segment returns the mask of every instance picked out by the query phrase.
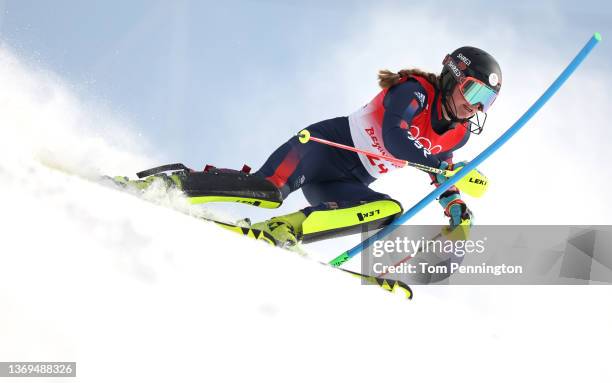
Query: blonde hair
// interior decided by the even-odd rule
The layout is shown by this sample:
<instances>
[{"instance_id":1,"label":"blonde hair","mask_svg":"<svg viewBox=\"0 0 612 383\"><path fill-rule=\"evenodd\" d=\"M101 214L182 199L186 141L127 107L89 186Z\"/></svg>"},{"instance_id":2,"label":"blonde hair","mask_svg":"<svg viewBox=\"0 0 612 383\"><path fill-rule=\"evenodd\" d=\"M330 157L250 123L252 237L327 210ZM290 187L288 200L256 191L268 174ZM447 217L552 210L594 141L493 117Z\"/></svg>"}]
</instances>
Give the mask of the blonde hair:
<instances>
[{"instance_id":1,"label":"blonde hair","mask_svg":"<svg viewBox=\"0 0 612 383\"><path fill-rule=\"evenodd\" d=\"M432 73L423 71L419 69L414 68L412 69L403 69L396 73L390 71L386 69L379 71L378 76L378 81L381 88L387 89L399 83L401 79L407 77L411 75L415 75L423 77L429 82L436 88L439 88L439 75Z\"/></svg>"}]
</instances>

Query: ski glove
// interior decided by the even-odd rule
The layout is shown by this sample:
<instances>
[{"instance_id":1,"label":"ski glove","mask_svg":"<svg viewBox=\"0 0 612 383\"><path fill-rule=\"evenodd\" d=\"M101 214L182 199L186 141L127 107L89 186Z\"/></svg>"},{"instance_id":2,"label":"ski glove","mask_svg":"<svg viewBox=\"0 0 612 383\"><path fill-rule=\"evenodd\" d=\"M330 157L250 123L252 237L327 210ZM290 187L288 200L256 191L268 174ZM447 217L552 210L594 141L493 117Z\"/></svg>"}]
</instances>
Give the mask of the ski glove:
<instances>
[{"instance_id":1,"label":"ski glove","mask_svg":"<svg viewBox=\"0 0 612 383\"><path fill-rule=\"evenodd\" d=\"M443 193L439 200L441 205L444 209L445 215L449 217L449 223L452 229L453 228L463 223L465 223L471 226L471 222L473 218L473 214L462 199L459 193L452 191L448 192Z\"/></svg>"},{"instance_id":2,"label":"ski glove","mask_svg":"<svg viewBox=\"0 0 612 383\"><path fill-rule=\"evenodd\" d=\"M454 185L440 196L439 201L441 205L444 209L445 215L449 217L449 222L451 229L454 228L462 223L468 223L471 227L471 221L473 217L473 213L468 209L466 204L461 198L459 191ZM468 162L459 162L454 164L443 161L440 164L439 168L445 170L451 170L465 166ZM432 174L432 180L436 187L445 182L450 177L440 174Z\"/></svg>"},{"instance_id":3,"label":"ski glove","mask_svg":"<svg viewBox=\"0 0 612 383\"><path fill-rule=\"evenodd\" d=\"M469 162L462 161L455 164L450 164L446 161L442 161L440 164L439 169L444 170L452 170L463 167ZM441 184L450 178L442 174L435 174L435 181L438 185Z\"/></svg>"}]
</instances>

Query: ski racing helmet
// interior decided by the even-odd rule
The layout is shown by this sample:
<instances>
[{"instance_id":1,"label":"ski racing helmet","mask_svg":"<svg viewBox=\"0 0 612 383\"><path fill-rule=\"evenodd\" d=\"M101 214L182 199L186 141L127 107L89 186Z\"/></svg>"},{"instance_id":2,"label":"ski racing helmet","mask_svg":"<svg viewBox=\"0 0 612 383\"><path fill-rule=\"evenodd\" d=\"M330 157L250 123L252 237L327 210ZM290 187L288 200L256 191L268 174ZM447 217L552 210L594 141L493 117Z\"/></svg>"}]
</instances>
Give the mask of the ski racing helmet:
<instances>
[{"instance_id":1,"label":"ski racing helmet","mask_svg":"<svg viewBox=\"0 0 612 383\"><path fill-rule=\"evenodd\" d=\"M443 67L440 77L441 100L448 114L453 120L461 122L470 121L470 132L480 135L486 120L486 113L495 100L501 88L502 80L501 68L495 59L488 53L478 48L465 46L457 49L443 59ZM459 119L456 115L457 108L451 96L455 86L459 86L462 95L471 105L478 105L478 109L484 116L481 124L478 113L469 119Z\"/></svg>"}]
</instances>

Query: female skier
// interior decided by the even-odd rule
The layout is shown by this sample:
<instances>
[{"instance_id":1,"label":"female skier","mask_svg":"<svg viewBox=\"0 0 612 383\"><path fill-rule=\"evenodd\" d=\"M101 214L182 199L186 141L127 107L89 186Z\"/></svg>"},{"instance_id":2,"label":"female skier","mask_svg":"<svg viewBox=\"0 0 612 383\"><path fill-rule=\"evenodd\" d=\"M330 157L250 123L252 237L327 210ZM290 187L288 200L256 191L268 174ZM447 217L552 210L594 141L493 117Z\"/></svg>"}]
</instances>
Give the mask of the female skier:
<instances>
[{"instance_id":1,"label":"female skier","mask_svg":"<svg viewBox=\"0 0 612 383\"><path fill-rule=\"evenodd\" d=\"M171 186L180 187L194 203L217 201L231 201L247 203L258 206L276 208L292 192L301 189L311 206L290 214L280 216L252 225L251 228L266 231L284 246L358 232L367 223L369 230L386 225L403 212L400 202L367 187L377 178L400 166L395 163L314 142L301 143L295 135L273 153L256 173L208 167L203 172L183 171L168 176L161 174L152 176L143 181L130 181L124 177L117 177L116 181L123 183L137 183L142 187L161 177ZM482 131L488 111L500 91L502 79L500 67L491 55L480 49L466 46L455 50L444 59L440 76L415 69L405 69L395 73L385 70L380 71L378 77L382 91L370 102L351 115L318 122L307 128L312 136L383 155L442 169L453 169L452 156L454 151L465 145L472 133L478 134ZM440 196L439 200L452 228L472 216L455 186ZM445 176L431 174L432 182L436 186L445 181ZM484 113L481 122L476 112Z\"/></svg>"}]
</instances>

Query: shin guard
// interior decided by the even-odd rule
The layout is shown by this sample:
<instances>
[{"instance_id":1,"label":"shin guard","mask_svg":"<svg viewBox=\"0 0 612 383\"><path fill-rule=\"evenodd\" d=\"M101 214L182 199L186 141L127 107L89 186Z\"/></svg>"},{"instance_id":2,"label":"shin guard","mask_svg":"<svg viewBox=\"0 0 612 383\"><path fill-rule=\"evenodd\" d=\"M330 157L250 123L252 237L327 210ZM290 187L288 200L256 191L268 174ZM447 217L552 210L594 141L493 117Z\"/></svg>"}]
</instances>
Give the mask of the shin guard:
<instances>
[{"instance_id":1,"label":"shin guard","mask_svg":"<svg viewBox=\"0 0 612 383\"><path fill-rule=\"evenodd\" d=\"M282 196L280 190L268 180L248 173L249 168L245 166L241 171L229 169L220 169L208 165L203 171L194 171L181 164L170 164L137 173L138 177L155 176L162 172L172 170L179 170L170 176L177 180L177 185L187 196L191 203L196 204L211 202L234 202L243 203L264 208L278 208L282 203Z\"/></svg>"},{"instance_id":2,"label":"shin guard","mask_svg":"<svg viewBox=\"0 0 612 383\"><path fill-rule=\"evenodd\" d=\"M390 223L403 212L402 206L399 202L392 199L384 199L380 200L365 202L355 202L355 204L342 206L334 203L326 203L319 207L303 209L307 216L302 225L303 242L306 243L336 237L359 233L364 229L371 230L377 229Z\"/></svg>"}]
</instances>

